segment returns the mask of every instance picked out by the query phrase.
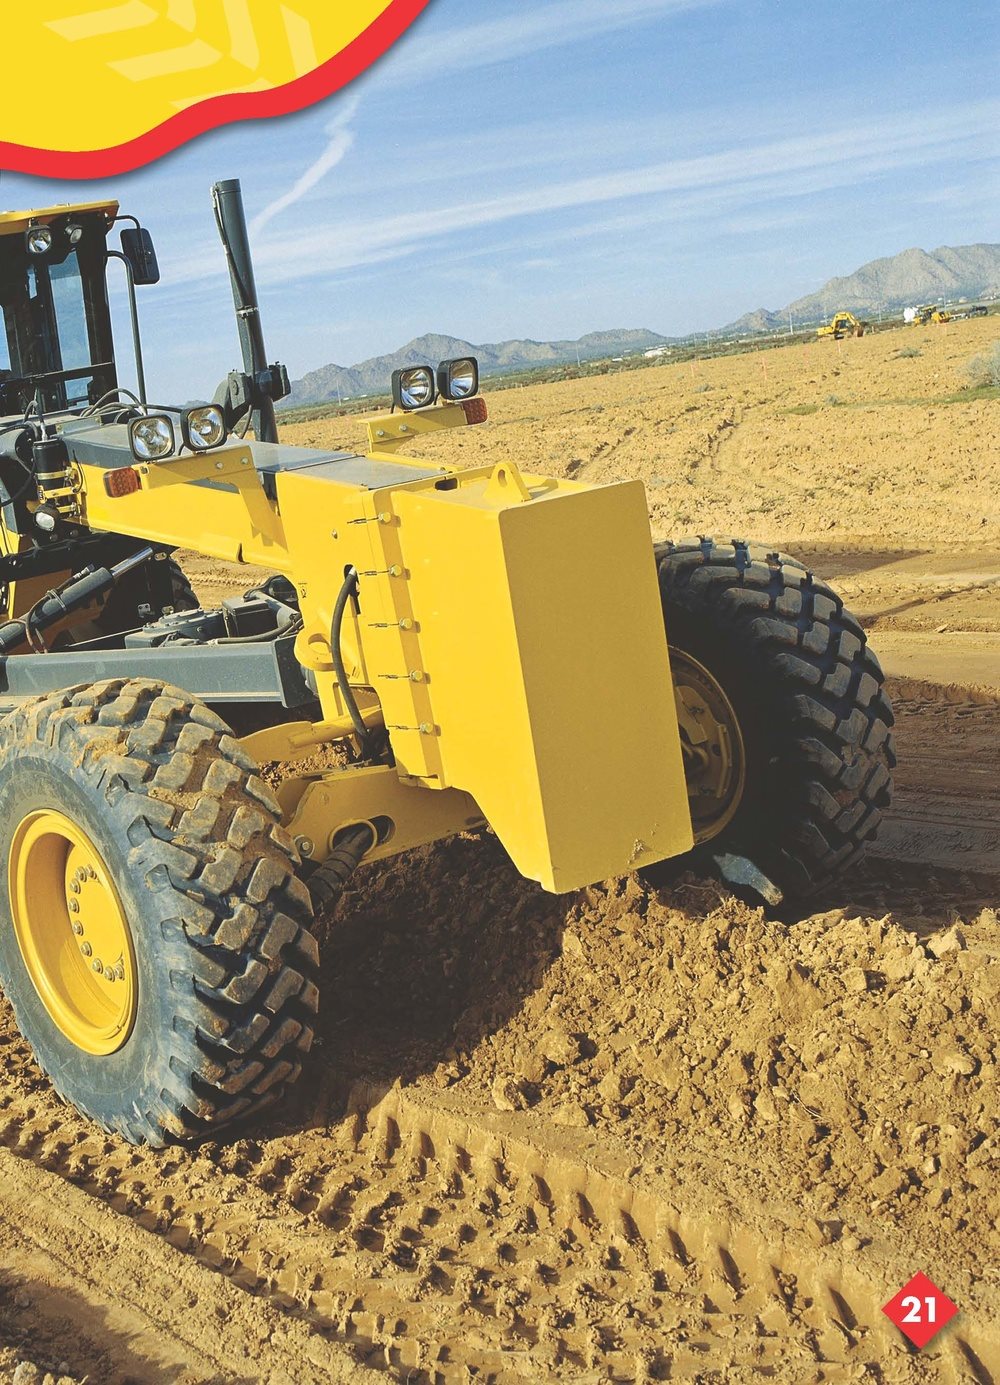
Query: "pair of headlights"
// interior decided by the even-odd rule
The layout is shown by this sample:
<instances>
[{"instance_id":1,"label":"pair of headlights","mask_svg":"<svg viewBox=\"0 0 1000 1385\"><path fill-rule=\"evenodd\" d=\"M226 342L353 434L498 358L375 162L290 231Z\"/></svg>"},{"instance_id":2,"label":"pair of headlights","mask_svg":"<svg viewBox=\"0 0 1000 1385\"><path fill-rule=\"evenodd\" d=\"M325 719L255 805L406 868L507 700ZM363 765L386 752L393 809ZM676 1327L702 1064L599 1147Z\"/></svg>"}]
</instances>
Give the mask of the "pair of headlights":
<instances>
[{"instance_id":1,"label":"pair of headlights","mask_svg":"<svg viewBox=\"0 0 1000 1385\"><path fill-rule=\"evenodd\" d=\"M53 248L55 234L53 226L44 224L33 224L25 233L25 245L29 254L36 257L48 254ZM71 246L76 246L83 237L84 229L79 223L69 222L62 229Z\"/></svg>"},{"instance_id":2,"label":"pair of headlights","mask_svg":"<svg viewBox=\"0 0 1000 1385\"><path fill-rule=\"evenodd\" d=\"M152 413L132 420L129 424L129 443L134 458L140 462L159 462L172 456L178 449L173 417L164 413ZM210 451L225 444L228 438L228 431L222 409L215 405L200 405L186 410L179 415L182 445L195 453Z\"/></svg>"},{"instance_id":3,"label":"pair of headlights","mask_svg":"<svg viewBox=\"0 0 1000 1385\"><path fill-rule=\"evenodd\" d=\"M442 361L436 369L428 366L413 366L394 371L392 378L392 393L394 405L408 411L431 405L439 395L448 401L456 402L476 396L479 389L479 371L477 359L469 357Z\"/></svg>"}]
</instances>

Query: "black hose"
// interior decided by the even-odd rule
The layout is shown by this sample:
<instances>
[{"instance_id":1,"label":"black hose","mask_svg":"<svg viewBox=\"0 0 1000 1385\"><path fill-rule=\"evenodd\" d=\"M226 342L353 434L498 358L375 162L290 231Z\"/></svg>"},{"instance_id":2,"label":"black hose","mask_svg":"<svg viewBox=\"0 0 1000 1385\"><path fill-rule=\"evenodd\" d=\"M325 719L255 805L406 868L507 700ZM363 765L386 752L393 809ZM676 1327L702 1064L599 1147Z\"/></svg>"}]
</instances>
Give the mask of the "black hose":
<instances>
[{"instance_id":1,"label":"black hose","mask_svg":"<svg viewBox=\"0 0 1000 1385\"><path fill-rule=\"evenodd\" d=\"M356 824L343 830L334 841L330 854L308 877L307 883L315 913L322 914L327 912L335 906L347 882L364 857L377 843L377 836L370 824Z\"/></svg>"},{"instance_id":2,"label":"black hose","mask_svg":"<svg viewBox=\"0 0 1000 1385\"><path fill-rule=\"evenodd\" d=\"M370 752L371 734L362 717L356 699L348 681L341 648L341 637L343 620L349 599L358 594L358 571L352 565L347 571L334 608L331 627L331 657L338 684L356 733L360 741L362 758L367 758Z\"/></svg>"}]
</instances>

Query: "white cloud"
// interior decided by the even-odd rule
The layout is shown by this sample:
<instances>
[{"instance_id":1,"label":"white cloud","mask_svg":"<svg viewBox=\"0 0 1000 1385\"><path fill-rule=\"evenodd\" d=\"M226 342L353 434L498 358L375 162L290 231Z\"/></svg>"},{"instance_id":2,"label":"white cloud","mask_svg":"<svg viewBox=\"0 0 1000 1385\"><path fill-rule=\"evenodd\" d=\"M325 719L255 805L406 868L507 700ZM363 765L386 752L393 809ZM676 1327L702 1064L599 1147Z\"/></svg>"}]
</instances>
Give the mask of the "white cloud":
<instances>
[{"instance_id":1,"label":"white cloud","mask_svg":"<svg viewBox=\"0 0 1000 1385\"><path fill-rule=\"evenodd\" d=\"M524 55L626 28L635 23L719 3L723 0L620 0L612 9L602 0L552 0L532 13L520 11L502 19L484 21L418 39L412 46L402 45L402 72L394 72L393 79L419 80L429 78L456 66L466 68L511 60ZM350 127L361 101L356 83L324 131L330 140L322 152L287 191L270 202L251 222L250 229L254 235L316 187L346 156L356 139Z\"/></svg>"},{"instance_id":2,"label":"white cloud","mask_svg":"<svg viewBox=\"0 0 1000 1385\"><path fill-rule=\"evenodd\" d=\"M1000 102L982 102L934 112L926 111L873 125L856 123L834 130L763 143L753 147L740 146L693 158L679 159L528 188L497 197L424 210L413 210L368 221L318 225L297 240L294 260L284 242L265 244L257 251L262 277L273 281L295 279L410 254L421 245L441 237L519 218L617 202L627 204L657 195L755 200L762 195L807 195L832 187L849 185L894 169L917 167L954 153L1000 122Z\"/></svg>"},{"instance_id":3,"label":"white cloud","mask_svg":"<svg viewBox=\"0 0 1000 1385\"><path fill-rule=\"evenodd\" d=\"M612 0L545 0L530 6L519 0L515 13L449 30L417 28L413 38L397 44L386 61L387 70L391 67L393 76L415 81L433 78L448 70L475 68L515 59L529 54L618 31L656 19L720 4L725 0Z\"/></svg>"},{"instance_id":4,"label":"white cloud","mask_svg":"<svg viewBox=\"0 0 1000 1385\"><path fill-rule=\"evenodd\" d=\"M294 205L313 188L345 158L354 141L354 135L349 126L360 106L360 94L349 94L340 104L336 114L326 127L325 132L329 138L325 149L286 192L270 202L251 222L250 228L251 234L256 234L281 213Z\"/></svg>"},{"instance_id":5,"label":"white cloud","mask_svg":"<svg viewBox=\"0 0 1000 1385\"><path fill-rule=\"evenodd\" d=\"M565 218L525 231L523 240L537 254L554 241L600 233L636 236L657 224L682 218L719 218L756 210L762 200L808 198L837 187L850 187L897 170L924 167L949 158L990 155L985 133L1000 127L1000 101L985 101L936 110L923 110L872 123L857 121L833 129L727 148L695 157L670 159L576 178L530 184L493 197L441 205L412 205L404 211L367 218L314 220L297 234L291 247L286 237L266 237L254 247L259 281L272 284L300 281L412 256L433 244L437 255L443 238L470 233L458 252L464 259L487 250L482 232L495 225L578 211L578 220L568 229ZM219 257L208 254L187 260L172 281L178 288L220 273ZM598 208L614 208L613 216L595 217Z\"/></svg>"}]
</instances>

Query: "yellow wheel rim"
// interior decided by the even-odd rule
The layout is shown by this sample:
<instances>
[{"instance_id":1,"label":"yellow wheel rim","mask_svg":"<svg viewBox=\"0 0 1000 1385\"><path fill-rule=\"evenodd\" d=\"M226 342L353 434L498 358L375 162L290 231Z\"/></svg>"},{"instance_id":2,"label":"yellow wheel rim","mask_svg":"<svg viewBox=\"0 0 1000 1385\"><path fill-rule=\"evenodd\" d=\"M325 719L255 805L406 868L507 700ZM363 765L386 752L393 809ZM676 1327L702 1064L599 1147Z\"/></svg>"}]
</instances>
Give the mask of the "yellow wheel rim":
<instances>
[{"instance_id":1,"label":"yellow wheel rim","mask_svg":"<svg viewBox=\"0 0 1000 1385\"><path fill-rule=\"evenodd\" d=\"M131 1033L137 1005L137 978L131 932L115 886L100 854L81 828L57 810L40 810L27 815L16 829L9 853L8 883L15 934L29 976L52 1021L66 1038L89 1055L108 1055L120 1049Z\"/></svg>"},{"instance_id":2,"label":"yellow wheel rim","mask_svg":"<svg viewBox=\"0 0 1000 1385\"><path fill-rule=\"evenodd\" d=\"M733 818L742 800L746 782L746 760L744 743L738 720L729 698L713 675L698 661L683 651L672 648L671 664L691 815L696 844L718 836Z\"/></svg>"}]
</instances>

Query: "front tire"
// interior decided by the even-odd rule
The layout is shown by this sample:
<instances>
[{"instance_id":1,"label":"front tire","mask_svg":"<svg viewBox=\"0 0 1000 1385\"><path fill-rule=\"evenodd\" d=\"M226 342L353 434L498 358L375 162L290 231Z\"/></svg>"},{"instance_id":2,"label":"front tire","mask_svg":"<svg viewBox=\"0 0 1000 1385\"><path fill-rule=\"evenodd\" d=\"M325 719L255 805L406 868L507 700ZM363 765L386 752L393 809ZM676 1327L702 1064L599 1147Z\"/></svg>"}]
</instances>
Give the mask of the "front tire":
<instances>
[{"instance_id":1,"label":"front tire","mask_svg":"<svg viewBox=\"0 0 1000 1385\"><path fill-rule=\"evenodd\" d=\"M719 853L745 857L787 897L804 897L823 888L856 864L875 835L891 793L893 714L884 690L882 671L863 631L833 591L793 559L741 542L718 544L706 539L696 543L657 545L656 558L696 836L695 849L668 866L712 875Z\"/></svg>"},{"instance_id":2,"label":"front tire","mask_svg":"<svg viewBox=\"0 0 1000 1385\"><path fill-rule=\"evenodd\" d=\"M276 1099L296 1077L313 1037L318 953L308 925L312 912L306 888L295 876L296 850L279 824L277 804L222 720L179 690L148 680L113 680L39 698L0 722L0 858L8 879L0 891L0 978L20 1029L58 1093L108 1131L155 1146L212 1132Z\"/></svg>"}]
</instances>

